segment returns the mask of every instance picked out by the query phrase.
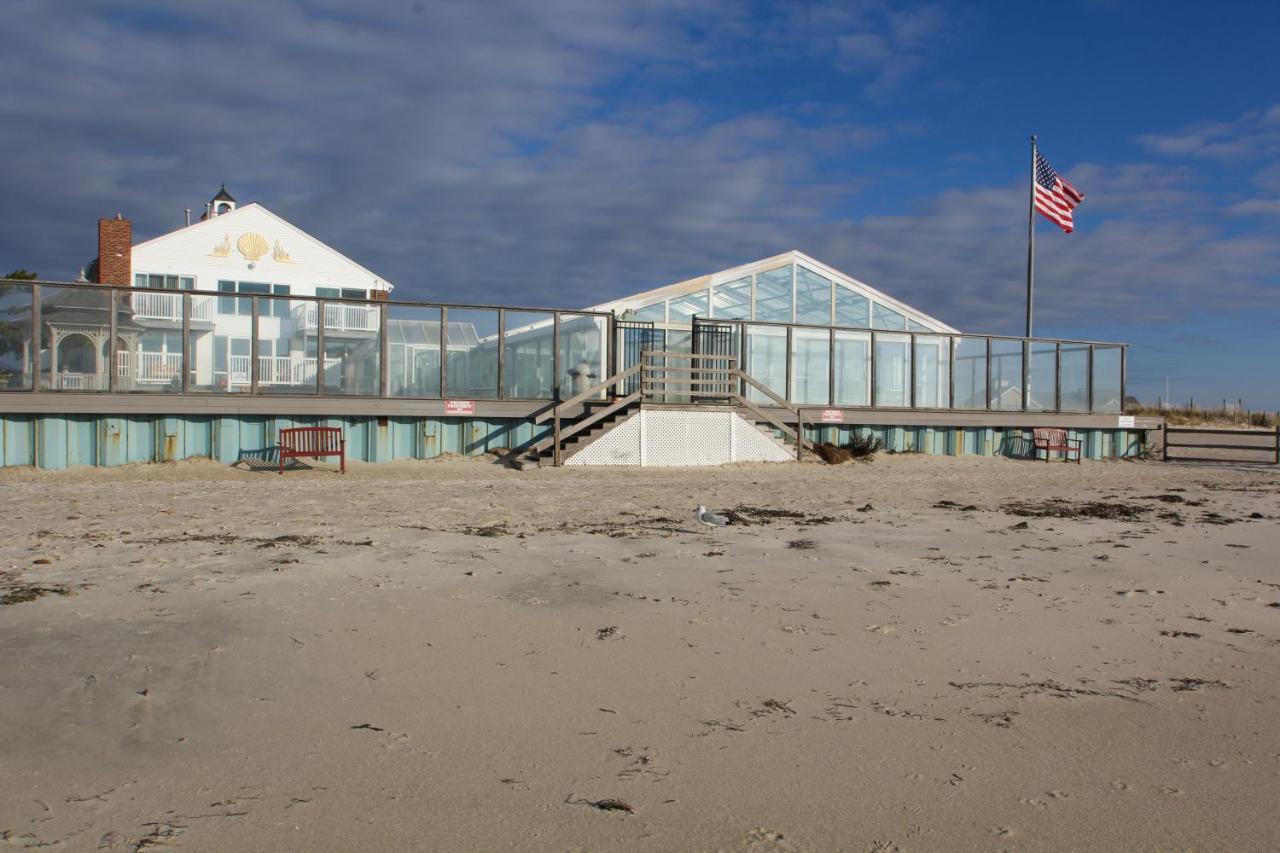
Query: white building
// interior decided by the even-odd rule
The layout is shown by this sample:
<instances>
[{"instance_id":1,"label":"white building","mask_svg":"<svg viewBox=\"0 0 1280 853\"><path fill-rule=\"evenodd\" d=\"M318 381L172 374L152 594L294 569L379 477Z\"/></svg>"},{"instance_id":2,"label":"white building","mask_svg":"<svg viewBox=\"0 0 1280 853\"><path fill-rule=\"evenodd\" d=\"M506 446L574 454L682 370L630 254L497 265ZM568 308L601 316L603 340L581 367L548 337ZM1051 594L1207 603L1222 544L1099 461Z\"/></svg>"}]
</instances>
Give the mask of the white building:
<instances>
[{"instance_id":1,"label":"white building","mask_svg":"<svg viewBox=\"0 0 1280 853\"><path fill-rule=\"evenodd\" d=\"M218 291L225 296L197 296L190 299L192 389L235 390L249 386L254 295L364 300L385 300L394 285L258 204L238 205L224 187L210 202L201 221L132 246L131 282L141 292L131 295L132 323L141 328L134 352L140 364L120 367L138 383L180 380L184 298L174 291ZM310 301L261 298L257 329L260 386L288 387L307 388L316 381L317 303ZM347 361L362 363L361 350L377 346L379 311L374 307L336 302L325 306L325 366L329 368Z\"/></svg>"}]
</instances>

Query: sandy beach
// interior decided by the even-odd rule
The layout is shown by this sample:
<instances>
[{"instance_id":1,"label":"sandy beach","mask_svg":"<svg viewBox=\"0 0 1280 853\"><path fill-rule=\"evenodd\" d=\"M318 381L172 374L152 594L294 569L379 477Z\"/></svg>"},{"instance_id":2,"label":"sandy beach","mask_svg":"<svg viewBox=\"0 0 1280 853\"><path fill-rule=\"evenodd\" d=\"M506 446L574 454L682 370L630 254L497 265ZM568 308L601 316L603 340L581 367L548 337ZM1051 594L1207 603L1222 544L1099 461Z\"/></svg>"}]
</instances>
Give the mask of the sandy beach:
<instances>
[{"instance_id":1,"label":"sandy beach","mask_svg":"<svg viewBox=\"0 0 1280 853\"><path fill-rule=\"evenodd\" d=\"M891 851L1018 850L1272 850L1280 848L1280 472L1266 467L1116 462L1064 465L994 459L880 455L869 463L745 465L715 469L511 471L478 459L351 466L345 478L324 465L279 476L198 462L93 470L0 472L0 771L0 848L131 851L630 850ZM694 529L698 503L734 515L726 529Z\"/></svg>"}]
</instances>

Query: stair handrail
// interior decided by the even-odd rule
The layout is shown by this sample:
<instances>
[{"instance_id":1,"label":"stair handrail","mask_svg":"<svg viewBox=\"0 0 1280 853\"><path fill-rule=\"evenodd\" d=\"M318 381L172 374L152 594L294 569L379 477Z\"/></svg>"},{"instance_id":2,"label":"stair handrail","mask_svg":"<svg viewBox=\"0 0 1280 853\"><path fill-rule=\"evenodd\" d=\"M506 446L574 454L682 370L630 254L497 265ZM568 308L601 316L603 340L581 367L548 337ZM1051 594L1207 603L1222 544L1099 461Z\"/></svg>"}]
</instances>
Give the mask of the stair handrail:
<instances>
[{"instance_id":1,"label":"stair handrail","mask_svg":"<svg viewBox=\"0 0 1280 853\"><path fill-rule=\"evenodd\" d=\"M533 420L535 424L541 423L549 417L557 416L560 409L579 404L599 394L638 372L642 365L638 363L604 380L599 384L581 392L566 400L559 402L535 415Z\"/></svg>"}]
</instances>

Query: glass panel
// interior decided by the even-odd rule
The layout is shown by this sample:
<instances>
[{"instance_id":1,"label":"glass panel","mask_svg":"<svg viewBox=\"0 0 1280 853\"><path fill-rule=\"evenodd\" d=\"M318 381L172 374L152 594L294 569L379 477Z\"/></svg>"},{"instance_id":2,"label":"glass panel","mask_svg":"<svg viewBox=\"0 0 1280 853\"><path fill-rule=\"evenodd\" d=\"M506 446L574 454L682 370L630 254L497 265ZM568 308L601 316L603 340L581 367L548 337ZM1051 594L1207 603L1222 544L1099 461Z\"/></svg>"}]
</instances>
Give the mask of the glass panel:
<instances>
[{"instance_id":1,"label":"glass panel","mask_svg":"<svg viewBox=\"0 0 1280 853\"><path fill-rule=\"evenodd\" d=\"M712 307L713 317L721 319L750 319L751 303L751 278L749 276L738 280L715 286L713 290Z\"/></svg>"},{"instance_id":2,"label":"glass panel","mask_svg":"<svg viewBox=\"0 0 1280 853\"><path fill-rule=\"evenodd\" d=\"M835 404L845 406L868 406L870 402L870 332L857 332L835 331Z\"/></svg>"},{"instance_id":3,"label":"glass panel","mask_svg":"<svg viewBox=\"0 0 1280 853\"><path fill-rule=\"evenodd\" d=\"M28 390L32 389L36 362L32 307L33 285L11 282L0 282L0 390Z\"/></svg>"},{"instance_id":4,"label":"glass panel","mask_svg":"<svg viewBox=\"0 0 1280 853\"><path fill-rule=\"evenodd\" d=\"M873 303L872 314L872 327L881 330L901 331L906 329L906 319L903 315L892 309L878 303Z\"/></svg>"},{"instance_id":5,"label":"glass panel","mask_svg":"<svg viewBox=\"0 0 1280 853\"><path fill-rule=\"evenodd\" d=\"M116 295L116 339L113 353L116 375L116 389L121 392L177 393L181 391L181 379L183 370L181 320L183 295L179 293L120 292ZM164 315L154 319L142 319L134 307L140 300L164 303L154 307L156 315Z\"/></svg>"},{"instance_id":6,"label":"glass panel","mask_svg":"<svg viewBox=\"0 0 1280 853\"><path fill-rule=\"evenodd\" d=\"M675 353L692 353L692 331L676 330L666 330L664 337L663 350ZM656 398L655 402L678 403L690 403L690 397L686 392L689 386L682 384L675 384L666 387L674 388L673 393L668 393ZM671 359L668 365L674 367L689 367L692 361L688 359ZM670 380L685 380L689 378L689 373L677 372L670 375Z\"/></svg>"},{"instance_id":7,"label":"glass panel","mask_svg":"<svg viewBox=\"0 0 1280 853\"><path fill-rule=\"evenodd\" d=\"M918 336L916 338L914 363L915 383L915 406L920 408L946 409L950 406L949 391L949 373L950 369L949 348L949 339L941 336Z\"/></svg>"},{"instance_id":8,"label":"glass panel","mask_svg":"<svg viewBox=\"0 0 1280 853\"><path fill-rule=\"evenodd\" d=\"M228 315L236 314L235 298L227 296L219 296L217 304L217 310L219 314ZM232 281L219 281L217 287L218 291L226 293L234 293L236 289L236 283Z\"/></svg>"},{"instance_id":9,"label":"glass panel","mask_svg":"<svg viewBox=\"0 0 1280 853\"><path fill-rule=\"evenodd\" d=\"M930 332L935 330L913 319L908 318L908 331L917 332Z\"/></svg>"},{"instance_id":10,"label":"glass panel","mask_svg":"<svg viewBox=\"0 0 1280 853\"><path fill-rule=\"evenodd\" d=\"M824 325L831 325L831 281L801 266L796 265L796 315L795 322Z\"/></svg>"},{"instance_id":11,"label":"glass panel","mask_svg":"<svg viewBox=\"0 0 1280 853\"><path fill-rule=\"evenodd\" d=\"M867 329L870 325L870 300L865 296L837 283L835 291L835 321L837 326L849 326Z\"/></svg>"},{"instance_id":12,"label":"glass panel","mask_svg":"<svg viewBox=\"0 0 1280 853\"><path fill-rule=\"evenodd\" d=\"M1030 346L1029 384L1027 404L1028 411L1053 411L1056 404L1056 343L1032 342Z\"/></svg>"},{"instance_id":13,"label":"glass panel","mask_svg":"<svg viewBox=\"0 0 1280 853\"><path fill-rule=\"evenodd\" d=\"M875 384L874 405L878 407L905 407L909 405L910 362L910 338L905 335L889 335L881 334L875 336L874 342L875 352Z\"/></svg>"},{"instance_id":14,"label":"glass panel","mask_svg":"<svg viewBox=\"0 0 1280 853\"><path fill-rule=\"evenodd\" d=\"M987 399L986 388L986 375L987 343L985 338L959 338L954 338L954 408L959 409L981 410L986 408Z\"/></svg>"},{"instance_id":15,"label":"glass panel","mask_svg":"<svg viewBox=\"0 0 1280 853\"><path fill-rule=\"evenodd\" d=\"M637 321L662 323L666 321L666 303L664 301L636 310L635 317Z\"/></svg>"},{"instance_id":16,"label":"glass panel","mask_svg":"<svg viewBox=\"0 0 1280 853\"><path fill-rule=\"evenodd\" d=\"M792 403L807 405L828 405L830 393L830 335L828 329L795 328L793 334L792 371L792 385L789 399Z\"/></svg>"},{"instance_id":17,"label":"glass panel","mask_svg":"<svg viewBox=\"0 0 1280 853\"><path fill-rule=\"evenodd\" d=\"M318 337L316 323L318 303L309 299L263 299L259 300L260 315L259 320L258 382L259 392L263 394L316 394ZM225 369L230 390L247 390L249 359L248 354L239 355L237 341L233 338ZM223 368L215 354L214 364L215 376ZM225 324L220 323L218 329L220 335ZM326 360L330 369L337 365ZM334 393L334 389L326 388L326 393ZM215 340L215 349L220 347Z\"/></svg>"},{"instance_id":18,"label":"glass panel","mask_svg":"<svg viewBox=\"0 0 1280 853\"><path fill-rule=\"evenodd\" d=\"M1093 366L1092 411L1101 412L1118 412L1122 411L1121 396L1122 348L1095 346L1093 350Z\"/></svg>"},{"instance_id":19,"label":"glass panel","mask_svg":"<svg viewBox=\"0 0 1280 853\"><path fill-rule=\"evenodd\" d=\"M392 304L388 306L388 331L389 395L397 397L440 397L440 309L424 307Z\"/></svg>"},{"instance_id":20,"label":"glass panel","mask_svg":"<svg viewBox=\"0 0 1280 853\"><path fill-rule=\"evenodd\" d=\"M1088 345L1063 343L1060 350L1060 386L1061 410L1082 412L1088 410L1088 371Z\"/></svg>"},{"instance_id":21,"label":"glass panel","mask_svg":"<svg viewBox=\"0 0 1280 853\"><path fill-rule=\"evenodd\" d=\"M107 288L58 288L46 287L41 290L41 388L50 390L105 391L109 388L107 360L109 328L110 292Z\"/></svg>"},{"instance_id":22,"label":"glass panel","mask_svg":"<svg viewBox=\"0 0 1280 853\"><path fill-rule=\"evenodd\" d=\"M792 266L788 266L758 274L756 278L756 302L754 319L769 322L792 322ZM784 385L779 385L777 390L783 389Z\"/></svg>"},{"instance_id":23,"label":"glass panel","mask_svg":"<svg viewBox=\"0 0 1280 853\"><path fill-rule=\"evenodd\" d=\"M1023 358L1023 342L997 339L991 339L991 370L990 405L992 410L1017 411L1022 410L1023 386L1022 380Z\"/></svg>"},{"instance_id":24,"label":"glass panel","mask_svg":"<svg viewBox=\"0 0 1280 853\"><path fill-rule=\"evenodd\" d=\"M492 309L451 309L448 313L448 330L447 373L445 395L458 399L496 398L498 389L498 312Z\"/></svg>"},{"instance_id":25,"label":"glass panel","mask_svg":"<svg viewBox=\"0 0 1280 853\"><path fill-rule=\"evenodd\" d=\"M781 397L785 399L787 360L787 350L786 329L782 327L760 326L747 326L746 359L745 372ZM752 385L747 384L747 396L750 401L777 405L771 398Z\"/></svg>"},{"instance_id":26,"label":"glass panel","mask_svg":"<svg viewBox=\"0 0 1280 853\"><path fill-rule=\"evenodd\" d=\"M695 293L677 297L670 297L669 304L668 323L688 323L693 316L704 318L708 317L709 307L708 291L704 290Z\"/></svg>"},{"instance_id":27,"label":"glass panel","mask_svg":"<svg viewBox=\"0 0 1280 853\"><path fill-rule=\"evenodd\" d=\"M550 313L507 311L504 342L503 393L506 398L521 399L549 399L553 397L554 385L554 315Z\"/></svg>"},{"instance_id":28,"label":"glass panel","mask_svg":"<svg viewBox=\"0 0 1280 853\"><path fill-rule=\"evenodd\" d=\"M323 392L327 394L346 395L375 396L379 394L381 349L380 306L371 304L332 303L325 306L325 323ZM264 318L260 323L275 323L274 318L269 321ZM496 345L493 349L496 362Z\"/></svg>"},{"instance_id":29,"label":"glass panel","mask_svg":"<svg viewBox=\"0 0 1280 853\"><path fill-rule=\"evenodd\" d=\"M270 304L273 315L282 319L289 317L289 304L287 300L272 300ZM278 295L290 295L291 289L289 285L276 284L271 286L271 293Z\"/></svg>"},{"instance_id":30,"label":"glass panel","mask_svg":"<svg viewBox=\"0 0 1280 853\"><path fill-rule=\"evenodd\" d=\"M597 315L563 314L559 315L560 339L561 398L567 398L588 390L608 377L605 371L606 360L605 346L607 318Z\"/></svg>"}]
</instances>

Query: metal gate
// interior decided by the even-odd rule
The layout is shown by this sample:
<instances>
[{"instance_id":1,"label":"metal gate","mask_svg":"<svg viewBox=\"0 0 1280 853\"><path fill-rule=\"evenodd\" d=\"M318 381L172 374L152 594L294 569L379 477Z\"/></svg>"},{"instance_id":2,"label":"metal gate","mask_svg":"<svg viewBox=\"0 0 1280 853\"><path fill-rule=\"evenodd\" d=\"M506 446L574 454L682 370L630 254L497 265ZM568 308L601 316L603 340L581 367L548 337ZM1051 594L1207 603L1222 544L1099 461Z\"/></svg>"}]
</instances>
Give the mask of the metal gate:
<instances>
[{"instance_id":1,"label":"metal gate","mask_svg":"<svg viewBox=\"0 0 1280 853\"><path fill-rule=\"evenodd\" d=\"M653 322L626 320L617 320L616 325L616 339L615 343L618 360L615 371L622 372L631 367L642 362L642 354L646 351L662 349L659 337L662 333L655 329ZM627 396L640 390L642 377L640 372L618 383L616 394L620 396Z\"/></svg>"},{"instance_id":2,"label":"metal gate","mask_svg":"<svg viewBox=\"0 0 1280 853\"><path fill-rule=\"evenodd\" d=\"M700 388L704 393L728 396L735 393L734 382L728 374L729 363L722 359L698 359L698 355L738 357L737 325L700 320L695 316L692 321L692 332L691 349L693 356L692 365L697 372L693 375L711 383Z\"/></svg>"}]
</instances>

